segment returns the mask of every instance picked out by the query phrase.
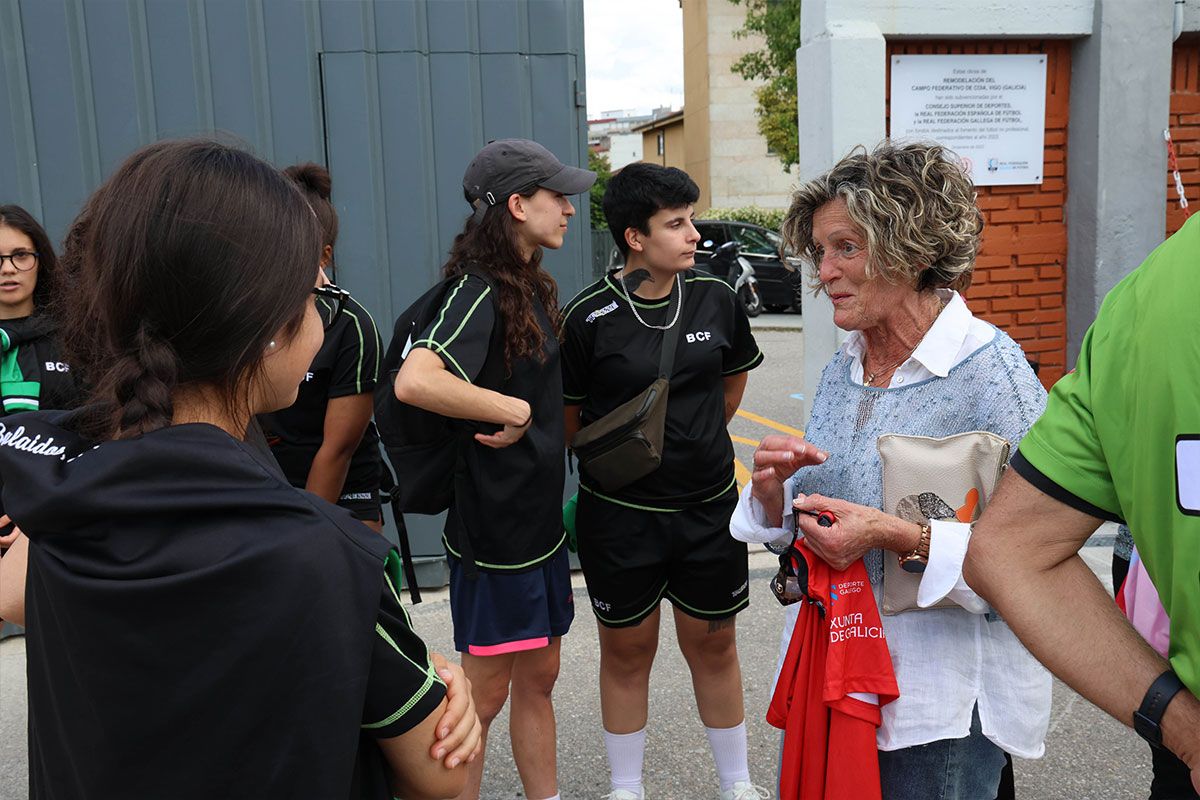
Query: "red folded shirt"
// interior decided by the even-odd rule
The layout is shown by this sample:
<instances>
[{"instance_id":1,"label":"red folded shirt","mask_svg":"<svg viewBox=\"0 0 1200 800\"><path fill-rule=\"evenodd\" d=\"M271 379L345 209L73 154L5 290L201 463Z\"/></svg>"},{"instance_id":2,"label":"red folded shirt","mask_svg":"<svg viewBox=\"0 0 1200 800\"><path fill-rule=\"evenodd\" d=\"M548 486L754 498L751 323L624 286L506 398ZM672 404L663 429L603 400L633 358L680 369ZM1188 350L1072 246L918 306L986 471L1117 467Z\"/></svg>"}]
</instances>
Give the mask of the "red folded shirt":
<instances>
[{"instance_id":1,"label":"red folded shirt","mask_svg":"<svg viewBox=\"0 0 1200 800\"><path fill-rule=\"evenodd\" d=\"M876 731L881 722L880 708L900 696L881 621L864 564L860 559L843 572L835 572L800 540L794 548L808 565L808 596L821 604L803 603L767 716L768 723L785 731L780 787L780 800L881 800ZM878 696L878 703L849 696L853 693Z\"/></svg>"}]
</instances>

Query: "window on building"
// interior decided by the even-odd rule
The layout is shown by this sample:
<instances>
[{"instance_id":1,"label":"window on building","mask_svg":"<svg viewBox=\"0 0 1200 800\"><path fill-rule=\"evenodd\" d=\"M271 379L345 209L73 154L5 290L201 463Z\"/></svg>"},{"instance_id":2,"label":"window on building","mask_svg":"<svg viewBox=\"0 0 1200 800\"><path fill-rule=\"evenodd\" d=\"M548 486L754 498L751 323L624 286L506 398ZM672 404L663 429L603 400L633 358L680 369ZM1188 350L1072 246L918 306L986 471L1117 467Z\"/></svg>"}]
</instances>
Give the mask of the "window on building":
<instances>
[{"instance_id":1,"label":"window on building","mask_svg":"<svg viewBox=\"0 0 1200 800\"><path fill-rule=\"evenodd\" d=\"M661 156L665 154L665 132L659 131L657 134L657 154Z\"/></svg>"}]
</instances>

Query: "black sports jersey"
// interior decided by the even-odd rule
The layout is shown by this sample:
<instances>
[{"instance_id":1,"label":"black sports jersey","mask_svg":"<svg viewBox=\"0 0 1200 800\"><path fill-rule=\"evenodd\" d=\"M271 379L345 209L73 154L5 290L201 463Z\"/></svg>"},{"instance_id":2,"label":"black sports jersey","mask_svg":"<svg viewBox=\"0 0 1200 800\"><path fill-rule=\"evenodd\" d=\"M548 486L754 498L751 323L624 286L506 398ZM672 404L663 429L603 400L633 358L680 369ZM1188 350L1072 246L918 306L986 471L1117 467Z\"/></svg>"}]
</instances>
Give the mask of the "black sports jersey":
<instances>
[{"instance_id":1,"label":"black sports jersey","mask_svg":"<svg viewBox=\"0 0 1200 800\"><path fill-rule=\"evenodd\" d=\"M399 559L393 547L342 509L288 485L269 456L208 424L184 424L93 446L70 431L65 412L37 412L0 419L0 505L30 538L27 588L31 798L348 797L355 787L386 787L378 753L362 749L365 737L391 737L405 732L434 712L446 692L398 599Z\"/></svg>"},{"instance_id":2,"label":"black sports jersey","mask_svg":"<svg viewBox=\"0 0 1200 800\"><path fill-rule=\"evenodd\" d=\"M685 506L720 496L733 485L733 450L725 418L723 378L755 368L764 360L733 291L725 281L690 270L683 273L685 283L684 306L677 324L682 326L670 386L661 466L646 477L611 495L611 499L650 509ZM629 303L634 302L644 323L661 326L668 324L669 297L655 302L624 294L614 271L585 289L564 308L563 357L564 403L582 406L581 424L588 425L639 394L657 378L663 331L648 327L636 318ZM580 472L583 488L598 494L590 485L585 470Z\"/></svg>"},{"instance_id":3,"label":"black sports jersey","mask_svg":"<svg viewBox=\"0 0 1200 800\"><path fill-rule=\"evenodd\" d=\"M330 399L373 392L379 377L382 342L373 318L355 299L349 297L340 317L325 335L325 339L299 388L296 402L286 409L259 416L272 451L292 486L305 487L312 463L323 441L326 410ZM376 427L370 422L351 460L342 493L371 492L378 489L380 481L380 455ZM323 316L332 312L329 300L318 298Z\"/></svg>"},{"instance_id":4,"label":"black sports jersey","mask_svg":"<svg viewBox=\"0 0 1200 800\"><path fill-rule=\"evenodd\" d=\"M42 409L73 409L83 400L76 379L62 354L52 320L46 315L35 315L18 319L0 320L0 416Z\"/></svg>"},{"instance_id":5,"label":"black sports jersey","mask_svg":"<svg viewBox=\"0 0 1200 800\"><path fill-rule=\"evenodd\" d=\"M530 427L516 444L500 449L489 448L464 435L464 470L456 477L454 502L447 516L444 540L448 551L461 558L459 538L466 532L478 569L496 571L531 569L556 553L565 541L561 513L565 473L563 416L561 405L562 383L558 341L545 311L535 299L531 305L546 337L541 359L531 356L515 359L501 387L485 387L528 401L533 416ZM414 342L414 347L425 347L440 356L448 371L465 381L474 382L488 357L493 325L502 324L497 318L492 290L479 276L464 275L449 291L438 315ZM494 433L499 427L494 424L469 422L470 432ZM503 359L503 351L489 356Z\"/></svg>"}]
</instances>

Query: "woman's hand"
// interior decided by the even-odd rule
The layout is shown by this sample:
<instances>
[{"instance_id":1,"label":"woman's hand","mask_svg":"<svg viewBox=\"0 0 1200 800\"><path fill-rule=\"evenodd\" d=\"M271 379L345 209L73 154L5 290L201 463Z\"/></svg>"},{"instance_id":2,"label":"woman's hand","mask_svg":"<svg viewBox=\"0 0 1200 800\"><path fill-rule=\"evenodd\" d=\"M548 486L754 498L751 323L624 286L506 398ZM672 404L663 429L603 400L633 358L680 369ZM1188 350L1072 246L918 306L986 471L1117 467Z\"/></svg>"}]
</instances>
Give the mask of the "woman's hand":
<instances>
[{"instance_id":1,"label":"woman's hand","mask_svg":"<svg viewBox=\"0 0 1200 800\"><path fill-rule=\"evenodd\" d=\"M754 454L754 470L752 474L752 495L763 507L770 527L779 527L782 523L783 483L802 467L823 463L829 455L802 439L794 436L770 435L762 439Z\"/></svg>"},{"instance_id":2,"label":"woman's hand","mask_svg":"<svg viewBox=\"0 0 1200 800\"><path fill-rule=\"evenodd\" d=\"M12 546L16 539L21 535L21 531L13 525L9 515L0 515L0 550L6 549Z\"/></svg>"},{"instance_id":3,"label":"woman's hand","mask_svg":"<svg viewBox=\"0 0 1200 800\"><path fill-rule=\"evenodd\" d=\"M921 526L887 514L880 510L818 495L796 496L792 507L798 512L831 511L837 519L832 527L821 527L816 518L805 513L796 513L797 525L810 547L818 556L835 570L840 571L847 568L871 549L880 548L900 553L911 552L920 542Z\"/></svg>"},{"instance_id":4,"label":"woman's hand","mask_svg":"<svg viewBox=\"0 0 1200 800\"><path fill-rule=\"evenodd\" d=\"M506 422L501 430L493 434L486 434L478 433L474 435L475 440L486 446L496 449L500 449L514 444L522 438L532 423L532 413L528 402L519 398L507 397L511 407L510 422Z\"/></svg>"},{"instance_id":5,"label":"woman's hand","mask_svg":"<svg viewBox=\"0 0 1200 800\"><path fill-rule=\"evenodd\" d=\"M482 740L482 727L475 710L470 683L460 665L447 661L440 653L430 653L431 661L446 685L448 706L437 726L436 733L437 738L431 750L431 756L436 760L444 762L446 767L452 769L461 763L473 761L480 753Z\"/></svg>"}]
</instances>

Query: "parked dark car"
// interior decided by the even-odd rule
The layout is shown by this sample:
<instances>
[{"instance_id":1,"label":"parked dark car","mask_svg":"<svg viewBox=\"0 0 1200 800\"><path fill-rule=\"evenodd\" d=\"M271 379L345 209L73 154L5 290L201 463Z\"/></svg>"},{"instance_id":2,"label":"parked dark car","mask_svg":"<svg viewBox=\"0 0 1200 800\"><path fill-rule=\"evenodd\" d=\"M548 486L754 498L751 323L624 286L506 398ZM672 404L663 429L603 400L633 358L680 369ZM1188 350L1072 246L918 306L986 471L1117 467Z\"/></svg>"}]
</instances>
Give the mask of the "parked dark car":
<instances>
[{"instance_id":1,"label":"parked dark car","mask_svg":"<svg viewBox=\"0 0 1200 800\"><path fill-rule=\"evenodd\" d=\"M788 257L794 268L789 268L781 259L782 236L758 225L734 221L697 219L694 224L701 237L695 256L697 269L706 269L714 249L731 240L738 241L740 254L752 264L766 311L779 312L790 308L800 313L804 286L798 259Z\"/></svg>"}]
</instances>

